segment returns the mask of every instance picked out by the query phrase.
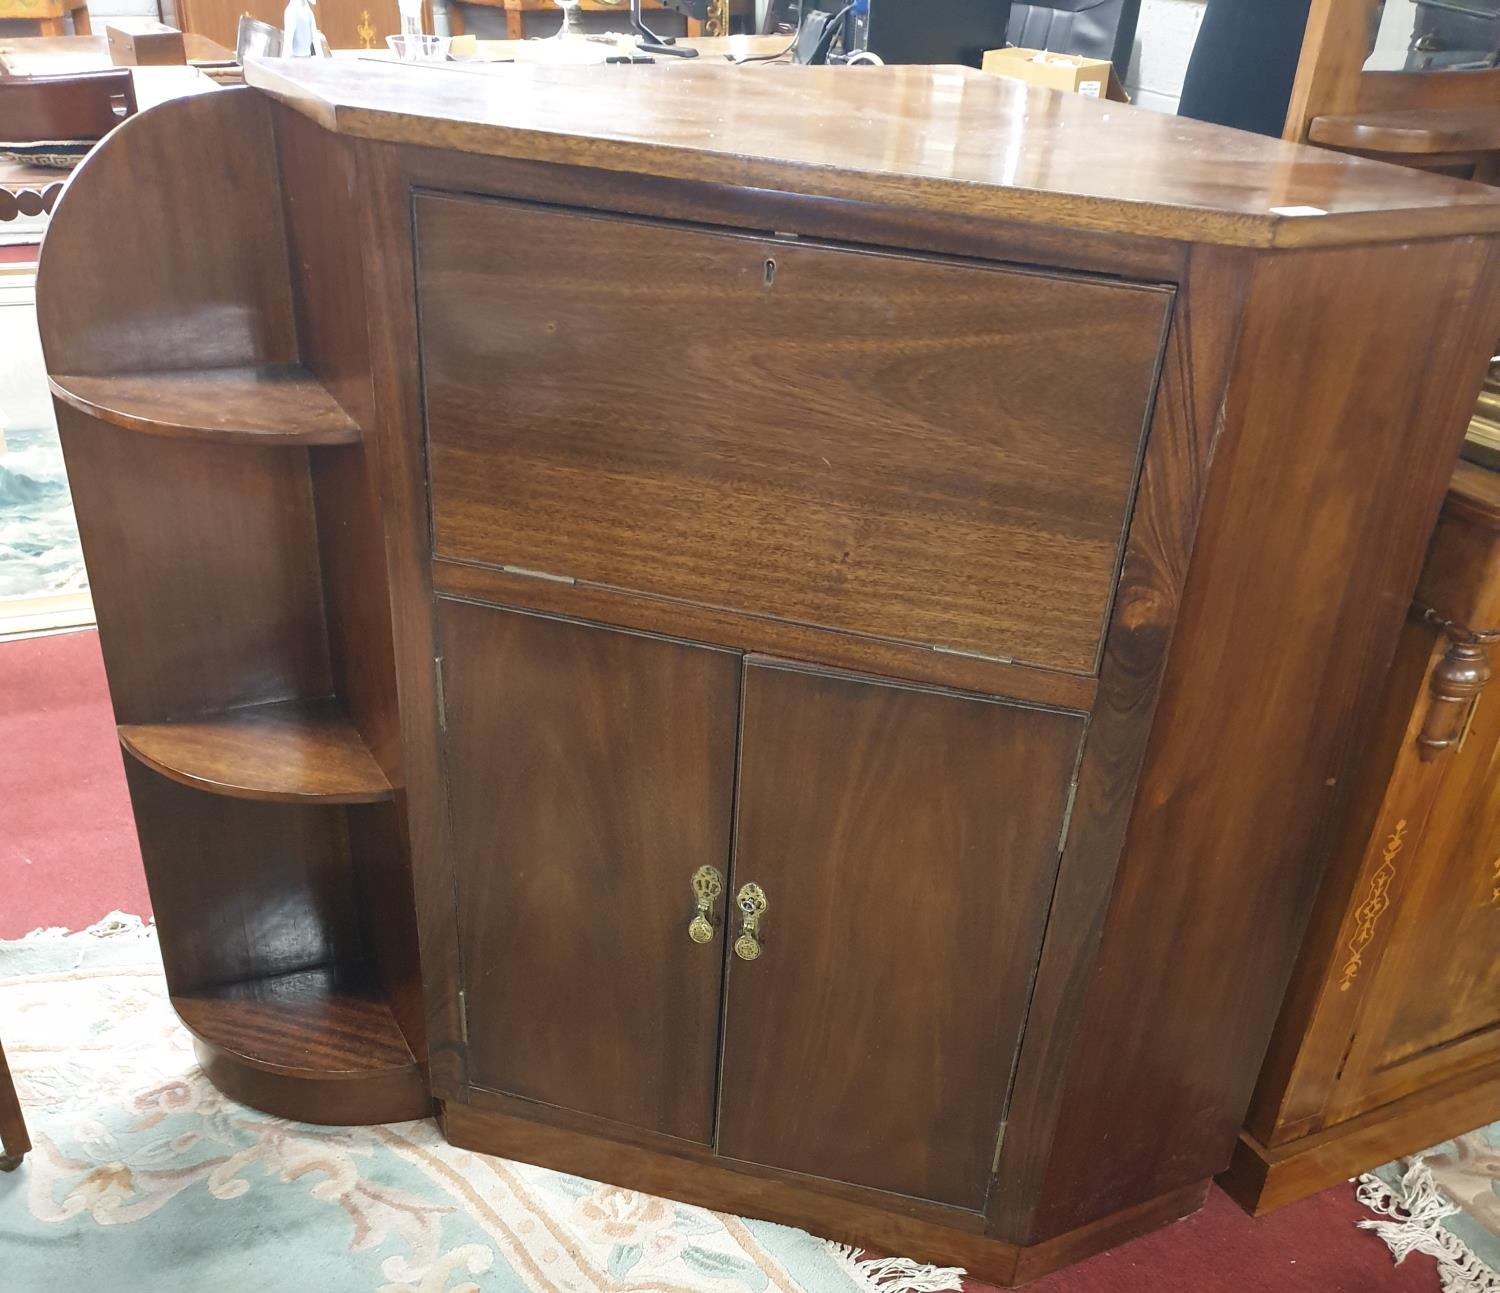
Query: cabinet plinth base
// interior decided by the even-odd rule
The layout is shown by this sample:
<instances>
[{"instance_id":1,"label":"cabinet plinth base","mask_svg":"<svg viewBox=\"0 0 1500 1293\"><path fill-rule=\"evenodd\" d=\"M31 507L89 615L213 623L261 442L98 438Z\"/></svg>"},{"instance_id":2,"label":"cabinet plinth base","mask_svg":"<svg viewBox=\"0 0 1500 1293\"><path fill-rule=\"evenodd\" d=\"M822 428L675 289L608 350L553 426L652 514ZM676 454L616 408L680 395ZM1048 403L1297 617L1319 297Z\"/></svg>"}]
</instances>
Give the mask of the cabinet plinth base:
<instances>
[{"instance_id":1,"label":"cabinet plinth base","mask_svg":"<svg viewBox=\"0 0 1500 1293\"><path fill-rule=\"evenodd\" d=\"M1392 1161L1430 1147L1492 1121L1500 1102L1500 1065L1492 1065L1444 1084L1423 1090L1335 1126L1276 1147L1267 1146L1247 1131L1241 1133L1230 1167L1217 1179L1220 1187L1253 1216L1261 1216Z\"/></svg>"},{"instance_id":2,"label":"cabinet plinth base","mask_svg":"<svg viewBox=\"0 0 1500 1293\"><path fill-rule=\"evenodd\" d=\"M896 1211L905 1201L892 1196L892 1211L828 1194L788 1174L751 1166L697 1161L686 1146L681 1154L649 1149L452 1102L438 1102L438 1117L447 1139L455 1145L723 1211L802 1228L835 1241L916 1260L963 1267L973 1278L1012 1288L1192 1214L1202 1206L1212 1182L1204 1180L1035 1245L1021 1246ZM971 1215L976 1228L983 1218Z\"/></svg>"},{"instance_id":3,"label":"cabinet plinth base","mask_svg":"<svg viewBox=\"0 0 1500 1293\"><path fill-rule=\"evenodd\" d=\"M172 996L174 1007L194 1038L197 1060L216 1087L235 1100L272 1115L323 1125L369 1125L428 1117L432 1108L424 1076L385 1001L354 972L336 967L324 967Z\"/></svg>"},{"instance_id":4,"label":"cabinet plinth base","mask_svg":"<svg viewBox=\"0 0 1500 1293\"><path fill-rule=\"evenodd\" d=\"M254 1066L243 1057L194 1037L195 1054L208 1079L225 1095L260 1112L310 1124L337 1126L363 1126L420 1119L431 1115L432 1104L418 1066L378 1073L343 1075L325 1078L273 1073Z\"/></svg>"}]
</instances>

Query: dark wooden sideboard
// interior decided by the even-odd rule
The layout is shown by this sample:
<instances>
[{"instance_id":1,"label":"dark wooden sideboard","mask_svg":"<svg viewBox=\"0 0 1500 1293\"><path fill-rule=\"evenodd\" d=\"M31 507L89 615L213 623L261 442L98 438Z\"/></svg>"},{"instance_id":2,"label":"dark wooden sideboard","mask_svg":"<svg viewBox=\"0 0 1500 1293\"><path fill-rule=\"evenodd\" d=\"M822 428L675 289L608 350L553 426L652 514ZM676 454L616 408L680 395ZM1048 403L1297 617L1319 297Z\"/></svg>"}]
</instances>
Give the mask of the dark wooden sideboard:
<instances>
[{"instance_id":1,"label":"dark wooden sideboard","mask_svg":"<svg viewBox=\"0 0 1500 1293\"><path fill-rule=\"evenodd\" d=\"M391 66L255 64L249 88L144 113L90 157L59 205L40 267L39 313L173 996L215 1080L251 1104L321 1120L407 1117L429 1094L455 1142L1020 1282L1194 1210L1231 1152L1294 958L1354 752L1366 734L1500 317L1500 200L1488 190L951 69L521 68L460 77ZM174 219L120 221L159 173Z\"/></svg>"}]
</instances>

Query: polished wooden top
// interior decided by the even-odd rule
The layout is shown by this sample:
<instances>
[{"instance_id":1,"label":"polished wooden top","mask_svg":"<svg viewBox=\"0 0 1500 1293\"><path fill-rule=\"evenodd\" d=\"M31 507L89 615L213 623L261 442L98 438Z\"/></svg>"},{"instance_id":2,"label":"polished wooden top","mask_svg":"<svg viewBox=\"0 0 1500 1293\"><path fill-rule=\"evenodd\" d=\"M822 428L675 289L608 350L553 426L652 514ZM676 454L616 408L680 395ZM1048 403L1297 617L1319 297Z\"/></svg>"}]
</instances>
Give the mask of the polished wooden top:
<instances>
[{"instance_id":1,"label":"polished wooden top","mask_svg":"<svg viewBox=\"0 0 1500 1293\"><path fill-rule=\"evenodd\" d=\"M673 65L421 67L369 62L266 60L246 69L249 83L285 101L327 128L365 138L620 171L878 202L913 209L1012 219L1055 226L1258 247L1342 244L1500 230L1500 194L1486 188L1139 109L1038 88L965 68L918 66L850 69L728 64L701 60Z\"/></svg>"}]
</instances>

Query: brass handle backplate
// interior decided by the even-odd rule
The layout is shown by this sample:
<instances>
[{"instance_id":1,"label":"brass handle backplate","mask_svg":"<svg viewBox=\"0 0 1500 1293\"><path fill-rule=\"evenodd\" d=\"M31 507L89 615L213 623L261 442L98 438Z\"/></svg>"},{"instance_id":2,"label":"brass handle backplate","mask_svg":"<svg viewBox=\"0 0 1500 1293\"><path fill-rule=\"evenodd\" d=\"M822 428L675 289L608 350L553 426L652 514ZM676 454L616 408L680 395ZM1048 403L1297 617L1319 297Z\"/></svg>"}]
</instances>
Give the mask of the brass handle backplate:
<instances>
[{"instance_id":1,"label":"brass handle backplate","mask_svg":"<svg viewBox=\"0 0 1500 1293\"><path fill-rule=\"evenodd\" d=\"M760 936L760 922L768 907L768 901L764 892L758 884L748 882L739 890L736 901L741 915L741 931L734 945L735 952L742 960L751 961L758 959L762 953L763 947Z\"/></svg>"},{"instance_id":2,"label":"brass handle backplate","mask_svg":"<svg viewBox=\"0 0 1500 1293\"><path fill-rule=\"evenodd\" d=\"M689 937L696 943L705 944L713 940L715 933L713 912L716 900L723 891L723 877L715 867L705 865L697 870L692 878L692 886L695 899L696 913L688 928Z\"/></svg>"}]
</instances>

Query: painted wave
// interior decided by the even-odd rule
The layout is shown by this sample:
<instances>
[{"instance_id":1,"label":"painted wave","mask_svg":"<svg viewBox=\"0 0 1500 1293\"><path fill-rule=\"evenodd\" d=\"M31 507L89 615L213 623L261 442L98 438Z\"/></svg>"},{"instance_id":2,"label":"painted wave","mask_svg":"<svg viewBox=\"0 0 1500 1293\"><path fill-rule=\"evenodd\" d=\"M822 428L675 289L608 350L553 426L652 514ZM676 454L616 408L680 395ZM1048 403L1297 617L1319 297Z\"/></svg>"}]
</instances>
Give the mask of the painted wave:
<instances>
[{"instance_id":1,"label":"painted wave","mask_svg":"<svg viewBox=\"0 0 1500 1293\"><path fill-rule=\"evenodd\" d=\"M32 597L87 589L87 580L61 450L54 428L5 430L5 451L0 453L0 598Z\"/></svg>"}]
</instances>

